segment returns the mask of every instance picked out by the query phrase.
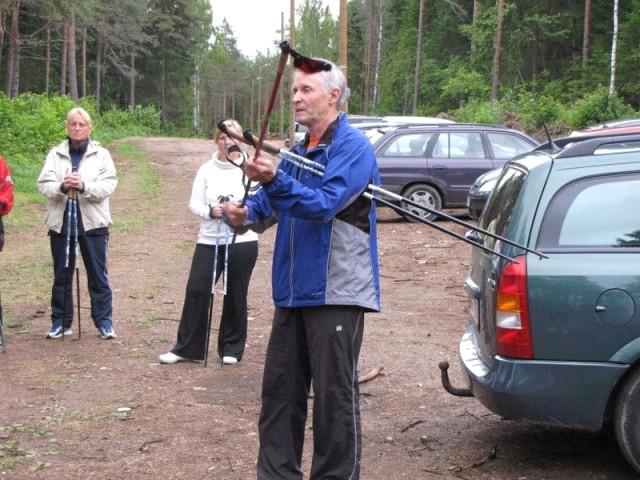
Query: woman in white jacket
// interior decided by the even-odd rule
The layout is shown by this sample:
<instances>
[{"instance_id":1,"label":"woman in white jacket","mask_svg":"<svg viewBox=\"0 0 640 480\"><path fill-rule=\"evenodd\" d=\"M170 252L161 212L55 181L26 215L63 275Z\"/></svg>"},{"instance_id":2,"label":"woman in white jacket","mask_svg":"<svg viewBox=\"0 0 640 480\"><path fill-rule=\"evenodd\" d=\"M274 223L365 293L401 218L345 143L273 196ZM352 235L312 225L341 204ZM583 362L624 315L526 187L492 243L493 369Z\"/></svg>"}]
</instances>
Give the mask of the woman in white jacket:
<instances>
[{"instance_id":1,"label":"woman in white jacket","mask_svg":"<svg viewBox=\"0 0 640 480\"><path fill-rule=\"evenodd\" d=\"M216 267L216 282L224 273L226 263L228 267L221 319L218 337L218 354L224 364L234 364L242 359L247 335L247 296L250 279L258 255L258 235L251 231L237 234L233 243L234 232L222 219L222 203L231 199L241 200L243 196L242 171L227 160L226 148L231 142L226 135L218 131L215 138L218 149L208 161L199 168L194 181L189 208L200 220L200 228L187 284L183 309L175 346L171 351L159 356L160 363L170 364L182 361L202 360L205 354L209 307L213 276L214 262ZM227 121L229 127L240 130L240 126L234 121Z\"/></svg>"},{"instance_id":2,"label":"woman in white jacket","mask_svg":"<svg viewBox=\"0 0 640 480\"><path fill-rule=\"evenodd\" d=\"M112 293L107 270L107 251L111 218L109 206L109 198L117 184L116 170L109 151L90 139L92 124L89 114L83 108L77 107L70 110L67 116L67 126L68 138L49 151L37 182L38 190L49 199L46 221L48 227L54 267L54 280L51 303L51 327L47 333L47 338L59 338L63 335L70 335L73 316L72 290L72 274L75 263L75 245L77 240L87 273L92 319L101 336L106 339L114 338L112 311ZM70 211L74 197L77 208Z\"/></svg>"}]
</instances>

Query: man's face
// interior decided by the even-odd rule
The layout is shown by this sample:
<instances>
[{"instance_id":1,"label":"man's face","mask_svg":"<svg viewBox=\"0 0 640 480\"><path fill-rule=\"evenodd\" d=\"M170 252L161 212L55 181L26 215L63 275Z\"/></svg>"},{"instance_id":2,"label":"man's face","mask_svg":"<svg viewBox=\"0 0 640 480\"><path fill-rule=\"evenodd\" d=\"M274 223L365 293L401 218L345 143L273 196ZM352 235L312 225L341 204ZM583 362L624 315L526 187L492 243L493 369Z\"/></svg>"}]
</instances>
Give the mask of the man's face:
<instances>
[{"instance_id":1,"label":"man's face","mask_svg":"<svg viewBox=\"0 0 640 480\"><path fill-rule=\"evenodd\" d=\"M294 75L292 87L292 101L295 113L295 121L312 129L315 124L320 123L326 118L330 112L337 111L336 104L339 92L337 88L328 94L323 87L321 80L321 73L313 73L309 74L296 70Z\"/></svg>"}]
</instances>

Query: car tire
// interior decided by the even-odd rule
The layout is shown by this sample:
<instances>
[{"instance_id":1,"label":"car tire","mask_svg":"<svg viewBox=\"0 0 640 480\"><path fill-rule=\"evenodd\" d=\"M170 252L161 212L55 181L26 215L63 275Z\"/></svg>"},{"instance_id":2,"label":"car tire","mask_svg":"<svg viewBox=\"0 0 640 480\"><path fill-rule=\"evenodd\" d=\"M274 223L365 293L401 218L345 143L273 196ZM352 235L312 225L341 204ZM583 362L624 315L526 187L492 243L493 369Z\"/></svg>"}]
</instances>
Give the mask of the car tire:
<instances>
[{"instance_id":1,"label":"car tire","mask_svg":"<svg viewBox=\"0 0 640 480\"><path fill-rule=\"evenodd\" d=\"M405 190L403 196L412 201L438 211L442 209L442 198L438 190L433 186L425 184L417 184L410 187ZM405 202L401 203L402 208L418 215L426 220L432 221L438 217L436 214L427 212ZM406 219L412 222L419 222L416 219L408 215L402 214Z\"/></svg>"},{"instance_id":2,"label":"car tire","mask_svg":"<svg viewBox=\"0 0 640 480\"><path fill-rule=\"evenodd\" d=\"M615 435L618 445L628 462L634 467L636 471L640 472L640 407L640 367L631 374L625 382L616 399L614 414L614 427Z\"/></svg>"}]
</instances>

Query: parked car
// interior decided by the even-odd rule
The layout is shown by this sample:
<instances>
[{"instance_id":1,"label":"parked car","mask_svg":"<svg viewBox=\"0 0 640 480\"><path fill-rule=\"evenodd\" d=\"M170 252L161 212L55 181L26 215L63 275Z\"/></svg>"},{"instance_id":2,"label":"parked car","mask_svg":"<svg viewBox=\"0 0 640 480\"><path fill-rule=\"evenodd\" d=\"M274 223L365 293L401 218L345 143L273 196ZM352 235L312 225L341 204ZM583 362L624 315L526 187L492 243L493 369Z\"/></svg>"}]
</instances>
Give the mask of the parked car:
<instances>
[{"instance_id":1,"label":"parked car","mask_svg":"<svg viewBox=\"0 0 640 480\"><path fill-rule=\"evenodd\" d=\"M537 142L523 132L493 125L448 123L433 125L407 125L380 129L381 135L375 140L374 147L381 176L382 187L413 201L434 209L465 207L468 190L478 176L489 170L499 167L518 154L529 151L537 146ZM433 220L436 216L402 202L403 208L429 220Z\"/></svg>"},{"instance_id":2,"label":"parked car","mask_svg":"<svg viewBox=\"0 0 640 480\"><path fill-rule=\"evenodd\" d=\"M436 117L416 116L384 116L383 118L387 123L396 124L441 124L456 123L452 120Z\"/></svg>"},{"instance_id":3,"label":"parked car","mask_svg":"<svg viewBox=\"0 0 640 480\"><path fill-rule=\"evenodd\" d=\"M623 119L611 120L598 124L588 127L584 130L589 131L593 130L620 127L629 127L640 126L640 118L630 118L628 119Z\"/></svg>"},{"instance_id":4,"label":"parked car","mask_svg":"<svg viewBox=\"0 0 640 480\"><path fill-rule=\"evenodd\" d=\"M309 131L307 127L303 125L296 122L295 121L294 128L294 143L299 143L304 140L308 131Z\"/></svg>"},{"instance_id":5,"label":"parked car","mask_svg":"<svg viewBox=\"0 0 640 480\"><path fill-rule=\"evenodd\" d=\"M514 261L507 261L478 249L472 250L470 271L465 283L470 303L468 324L460 342L459 350L464 370L470 381L470 389L451 389L455 395L472 395L491 411L507 419L516 419L597 430L612 422L618 444L628 461L640 472L640 208L640 134L606 135L594 134L561 139L514 159L505 165L480 220L480 227L546 255L544 259L483 234L470 232L467 236L488 248L513 257ZM448 365L443 362L440 366L445 387L450 386L446 372Z\"/></svg>"},{"instance_id":6,"label":"parked car","mask_svg":"<svg viewBox=\"0 0 640 480\"><path fill-rule=\"evenodd\" d=\"M366 115L352 114L348 114L347 116L350 124L355 125L362 123L378 122L382 122L384 121L383 117L374 115Z\"/></svg>"},{"instance_id":7,"label":"parked car","mask_svg":"<svg viewBox=\"0 0 640 480\"><path fill-rule=\"evenodd\" d=\"M477 178L469 190L467 197L467 207L470 217L475 220L478 220L483 210L487 200L493 190L502 171L502 166L484 173Z\"/></svg>"},{"instance_id":8,"label":"parked car","mask_svg":"<svg viewBox=\"0 0 640 480\"><path fill-rule=\"evenodd\" d=\"M467 198L467 206L469 214L472 218L477 220L482 212L485 204L488 198L495 186L502 169L498 169L490 171L478 177L470 189ZM580 131L571 132L572 137L590 135L611 135L629 133L640 133L640 119L628 119L626 120L616 120L605 123L592 126Z\"/></svg>"}]
</instances>

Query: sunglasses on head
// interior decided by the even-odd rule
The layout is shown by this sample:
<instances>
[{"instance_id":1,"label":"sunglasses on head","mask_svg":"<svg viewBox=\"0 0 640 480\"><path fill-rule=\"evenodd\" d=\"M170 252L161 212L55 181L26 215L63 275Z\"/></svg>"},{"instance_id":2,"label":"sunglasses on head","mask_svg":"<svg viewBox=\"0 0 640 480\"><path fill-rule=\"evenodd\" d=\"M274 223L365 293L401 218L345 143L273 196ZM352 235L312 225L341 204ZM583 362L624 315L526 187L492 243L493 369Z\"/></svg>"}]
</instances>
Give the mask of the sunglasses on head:
<instances>
[{"instance_id":1,"label":"sunglasses on head","mask_svg":"<svg viewBox=\"0 0 640 480\"><path fill-rule=\"evenodd\" d=\"M322 71L330 71L332 68L332 64L321 59L304 56L292 48L286 40L280 44L281 51L288 53L292 57L294 68L298 69L305 73L316 73Z\"/></svg>"}]
</instances>

